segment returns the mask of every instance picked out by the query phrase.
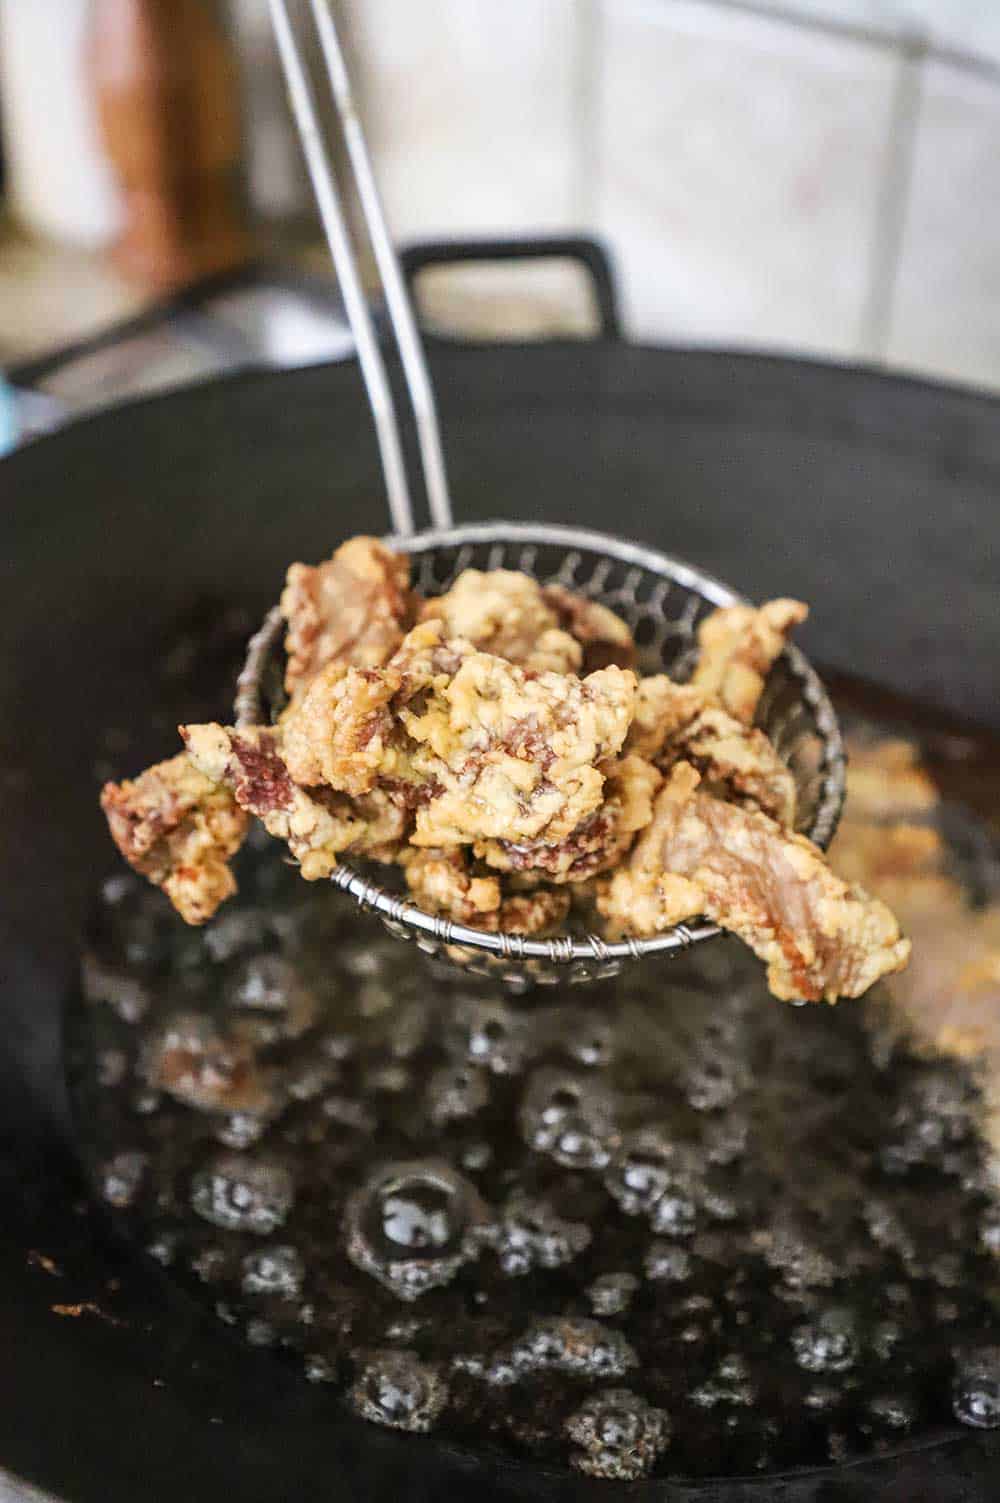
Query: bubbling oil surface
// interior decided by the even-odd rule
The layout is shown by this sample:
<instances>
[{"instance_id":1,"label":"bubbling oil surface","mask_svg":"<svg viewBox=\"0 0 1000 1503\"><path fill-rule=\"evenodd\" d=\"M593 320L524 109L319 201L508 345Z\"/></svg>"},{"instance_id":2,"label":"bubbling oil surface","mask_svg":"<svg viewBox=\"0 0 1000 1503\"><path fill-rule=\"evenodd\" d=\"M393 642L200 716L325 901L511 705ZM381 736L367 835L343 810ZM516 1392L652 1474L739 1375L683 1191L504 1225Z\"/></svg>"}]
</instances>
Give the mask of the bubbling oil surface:
<instances>
[{"instance_id":1,"label":"bubbling oil surface","mask_svg":"<svg viewBox=\"0 0 1000 1503\"><path fill-rule=\"evenodd\" d=\"M874 1005L791 1008L767 997L756 961L725 940L598 987L510 1000L492 986L432 966L321 885L310 887L259 846L244 854L240 898L204 931L184 930L158 894L126 873L105 885L84 967L84 1001L75 1015L74 1086L91 1174L131 1236L255 1345L280 1348L364 1419L612 1477L770 1471L887 1450L953 1419L979 1428L1000 1425L1000 1221L976 1124L977 1092L960 1065L920 1060L886 1044Z\"/></svg>"}]
</instances>

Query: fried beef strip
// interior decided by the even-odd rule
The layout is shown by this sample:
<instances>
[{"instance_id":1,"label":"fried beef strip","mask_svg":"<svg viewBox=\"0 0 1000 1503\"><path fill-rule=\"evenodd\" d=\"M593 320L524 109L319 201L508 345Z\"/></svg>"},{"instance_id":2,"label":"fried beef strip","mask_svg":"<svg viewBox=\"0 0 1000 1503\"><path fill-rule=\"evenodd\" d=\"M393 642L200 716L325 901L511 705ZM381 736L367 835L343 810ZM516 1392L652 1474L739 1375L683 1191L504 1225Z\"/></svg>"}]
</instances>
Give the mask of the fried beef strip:
<instances>
[{"instance_id":1,"label":"fried beef strip","mask_svg":"<svg viewBox=\"0 0 1000 1503\"><path fill-rule=\"evenodd\" d=\"M530 670L577 673L583 661L583 649L571 634L561 629L557 611L547 603L539 584L525 573L501 569L486 572L467 568L445 594L425 601L420 612L421 621L440 620L449 639L466 641L481 650Z\"/></svg>"},{"instance_id":2,"label":"fried beef strip","mask_svg":"<svg viewBox=\"0 0 1000 1503\"><path fill-rule=\"evenodd\" d=\"M738 935L767 963L769 988L779 999L835 1001L839 996L859 996L878 978L901 969L910 951L889 908L857 886L850 886L832 873L818 848L802 837L790 834L760 811L729 804L699 789L700 775L689 763L678 763L657 799L652 820L624 865L604 885L597 905L618 929L637 935L652 934L701 913Z\"/></svg>"},{"instance_id":3,"label":"fried beef strip","mask_svg":"<svg viewBox=\"0 0 1000 1503\"><path fill-rule=\"evenodd\" d=\"M207 921L222 902L236 891L236 882L228 864L244 840L249 822L247 814L238 806L231 792L205 776L183 752L144 771L137 779L105 783L100 800L116 845L129 864L162 889L187 923L198 925Z\"/></svg>"},{"instance_id":4,"label":"fried beef strip","mask_svg":"<svg viewBox=\"0 0 1000 1503\"><path fill-rule=\"evenodd\" d=\"M285 689L293 699L329 662L363 668L382 666L395 651L415 617L418 602L409 585L409 559L387 549L374 538L359 536L346 541L329 560L315 567L295 562L288 570L280 607L287 624Z\"/></svg>"},{"instance_id":5,"label":"fried beef strip","mask_svg":"<svg viewBox=\"0 0 1000 1503\"><path fill-rule=\"evenodd\" d=\"M494 875L473 875L465 852L460 846L444 849L413 850L405 859L406 881L419 906L426 911L439 914L465 926L493 932L501 931L529 935L542 935L563 923L569 908L568 894L545 889L503 896L500 879Z\"/></svg>"},{"instance_id":6,"label":"fried beef strip","mask_svg":"<svg viewBox=\"0 0 1000 1503\"><path fill-rule=\"evenodd\" d=\"M848 747L848 799L846 813L852 819L884 820L919 819L930 815L938 805L939 797L933 781L921 765L917 748L906 740L891 738L874 741L850 740Z\"/></svg>"},{"instance_id":7,"label":"fried beef strip","mask_svg":"<svg viewBox=\"0 0 1000 1503\"><path fill-rule=\"evenodd\" d=\"M751 804L789 828L795 823L796 789L793 775L763 732L737 720L702 690L693 685L676 684L664 674L640 679L637 691L635 716L625 743L625 750L641 755L664 770L683 758L693 764L703 775L707 790Z\"/></svg>"},{"instance_id":8,"label":"fried beef strip","mask_svg":"<svg viewBox=\"0 0 1000 1503\"><path fill-rule=\"evenodd\" d=\"M807 618L808 606L792 599L775 599L758 608L747 605L736 605L715 610L701 624L698 630L700 657L692 679L693 684L715 698L728 713L747 724L751 723L769 671L782 650L790 630Z\"/></svg>"},{"instance_id":9,"label":"fried beef strip","mask_svg":"<svg viewBox=\"0 0 1000 1503\"><path fill-rule=\"evenodd\" d=\"M628 850L637 831L645 827L652 817L654 796L663 779L655 767L638 756L628 755L601 765L605 780L602 804L565 839L555 844L539 840L518 843L506 840L480 842L474 852L492 868L522 876L530 873L557 884L582 882L616 865Z\"/></svg>"},{"instance_id":10,"label":"fried beef strip","mask_svg":"<svg viewBox=\"0 0 1000 1503\"><path fill-rule=\"evenodd\" d=\"M416 845L439 846L495 839L561 841L602 802L604 778L597 766L619 752L631 719L635 693L635 675L611 666L582 679L556 673L529 673L495 656L476 651L464 659L450 681L400 710L400 717L415 747L411 755L413 767L439 790L417 810L413 840Z\"/></svg>"},{"instance_id":11,"label":"fried beef strip","mask_svg":"<svg viewBox=\"0 0 1000 1503\"><path fill-rule=\"evenodd\" d=\"M327 788L304 789L292 779L283 757L280 727L251 727L234 729L211 723L181 727L190 758L205 777L231 791L239 807L257 816L271 835L287 842L304 878L310 881L328 877L343 853L360 854L379 861L394 860L408 829L406 812L379 790L355 799Z\"/></svg>"},{"instance_id":12,"label":"fried beef strip","mask_svg":"<svg viewBox=\"0 0 1000 1503\"><path fill-rule=\"evenodd\" d=\"M385 669L356 670L333 664L321 672L284 718L282 730L291 773L299 783L321 783L355 796L379 789L417 812L413 843L432 848L494 838L562 840L601 803L604 780L596 765L618 752L628 728L635 696L635 675L615 668L601 670L582 681L570 675L524 670L502 659L444 639L442 622L428 621L415 628Z\"/></svg>"}]
</instances>

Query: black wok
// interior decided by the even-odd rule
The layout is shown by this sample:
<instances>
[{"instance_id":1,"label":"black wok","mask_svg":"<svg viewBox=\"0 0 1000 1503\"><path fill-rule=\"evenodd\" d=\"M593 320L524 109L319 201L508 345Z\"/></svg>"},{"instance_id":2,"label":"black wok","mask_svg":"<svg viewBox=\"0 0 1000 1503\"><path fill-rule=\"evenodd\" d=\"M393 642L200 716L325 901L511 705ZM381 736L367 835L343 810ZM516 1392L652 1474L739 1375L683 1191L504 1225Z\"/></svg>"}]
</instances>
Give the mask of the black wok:
<instances>
[{"instance_id":1,"label":"black wok","mask_svg":"<svg viewBox=\"0 0 1000 1503\"><path fill-rule=\"evenodd\" d=\"M396 1437L342 1416L332 1401L266 1353L248 1350L114 1238L83 1197L63 1082L61 1009L72 990L77 936L93 886L112 863L94 798L104 727L126 721L135 731L120 771L163 753L171 725L192 707L155 668L164 641L199 599L232 601L255 613L276 596L286 559L321 556L343 534L384 528L377 459L358 371L347 365L241 376L120 408L34 443L0 464L6 639L0 670L0 938L4 1023L0 1052L1 1324L5 1394L0 1405L0 1464L75 1503L214 1499L559 1499L624 1496L623 1488L457 1454L428 1439ZM1000 617L995 590L1000 531L1000 403L979 394L806 361L628 346L606 331L599 341L528 346L432 346L452 483L462 520L526 516L615 530L688 557L757 596L793 590L815 603L804 646L815 659L1000 728ZM896 1456L782 1478L632 1485L632 1498L848 1503L986 1500L1000 1496L1000 1447L987 1435L952 1431ZM203 692L221 702L228 688L222 666Z\"/></svg>"}]
</instances>

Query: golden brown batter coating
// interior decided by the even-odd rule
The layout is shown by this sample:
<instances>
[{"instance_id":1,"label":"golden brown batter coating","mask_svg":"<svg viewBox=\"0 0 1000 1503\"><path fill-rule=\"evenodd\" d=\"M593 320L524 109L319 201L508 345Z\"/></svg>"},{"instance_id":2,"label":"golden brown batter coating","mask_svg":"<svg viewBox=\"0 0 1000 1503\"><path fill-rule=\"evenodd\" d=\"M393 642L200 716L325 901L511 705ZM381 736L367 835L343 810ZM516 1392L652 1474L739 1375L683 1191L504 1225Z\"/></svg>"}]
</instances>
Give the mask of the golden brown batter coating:
<instances>
[{"instance_id":1,"label":"golden brown batter coating","mask_svg":"<svg viewBox=\"0 0 1000 1503\"><path fill-rule=\"evenodd\" d=\"M321 668L282 716L282 755L292 779L305 786L325 785L355 796L370 791L388 755L397 725L389 705L401 682L398 676L387 670L357 669L336 661Z\"/></svg>"},{"instance_id":2,"label":"golden brown batter coating","mask_svg":"<svg viewBox=\"0 0 1000 1503\"><path fill-rule=\"evenodd\" d=\"M376 860L393 860L406 834L406 812L379 792L352 799L328 788L306 789L293 782L282 756L280 728L257 727L234 729L211 723L181 727L191 760L208 779L230 790L241 808L257 816L271 835L286 842L307 881L328 877L343 853L361 854Z\"/></svg>"},{"instance_id":3,"label":"golden brown batter coating","mask_svg":"<svg viewBox=\"0 0 1000 1503\"><path fill-rule=\"evenodd\" d=\"M460 640L517 665L538 671L575 673L580 670L584 654L578 642L567 632L560 629L558 614L545 600L537 582L525 573L501 569L485 572L468 568L445 594L423 602L420 613L421 621L440 620L448 639Z\"/></svg>"},{"instance_id":4,"label":"golden brown batter coating","mask_svg":"<svg viewBox=\"0 0 1000 1503\"><path fill-rule=\"evenodd\" d=\"M582 882L616 865L627 852L637 831L645 827L652 818L654 796L663 778L651 764L633 754L606 763L600 769L606 778L601 805L563 840L553 845L542 840L518 843L504 840L481 842L474 852L492 868L518 875L519 879L535 876L558 884Z\"/></svg>"},{"instance_id":5,"label":"golden brown batter coating","mask_svg":"<svg viewBox=\"0 0 1000 1503\"><path fill-rule=\"evenodd\" d=\"M528 936L541 937L555 933L563 926L570 909L570 893L564 890L541 887L533 891L505 896L502 902L499 919L500 931Z\"/></svg>"},{"instance_id":6,"label":"golden brown batter coating","mask_svg":"<svg viewBox=\"0 0 1000 1503\"><path fill-rule=\"evenodd\" d=\"M405 874L408 887L419 907L427 912L439 914L465 926L494 932L498 929L501 900L500 880L497 876L476 877L470 872L465 851L458 847L444 849L425 849L408 852L405 859Z\"/></svg>"},{"instance_id":7,"label":"golden brown batter coating","mask_svg":"<svg viewBox=\"0 0 1000 1503\"><path fill-rule=\"evenodd\" d=\"M285 688L293 698L321 668L335 661L362 668L380 666L392 655L415 616L416 598L409 589L409 559L404 555L391 552L374 538L359 536L346 541L328 561L314 567L295 562L288 570L280 608L287 622Z\"/></svg>"},{"instance_id":8,"label":"golden brown batter coating","mask_svg":"<svg viewBox=\"0 0 1000 1503\"><path fill-rule=\"evenodd\" d=\"M738 807L699 790L699 774L687 763L678 763L657 800L652 821L622 868L606 884L598 905L606 916L626 933L652 933L700 913L740 936L768 965L768 986L779 998L815 1000L859 995L879 978L902 968L910 949L889 909L858 886L849 886L831 872L819 850L803 837L789 834L760 811Z\"/></svg>"},{"instance_id":9,"label":"golden brown batter coating","mask_svg":"<svg viewBox=\"0 0 1000 1503\"><path fill-rule=\"evenodd\" d=\"M769 671L782 650L790 630L807 618L808 606L793 599L777 599L760 606L738 605L714 610L698 628L700 655L691 683L718 700L722 707L738 720L751 724Z\"/></svg>"},{"instance_id":10,"label":"golden brown batter coating","mask_svg":"<svg viewBox=\"0 0 1000 1503\"><path fill-rule=\"evenodd\" d=\"M569 895L548 888L503 896L500 879L494 875L475 875L471 870L466 852L460 846L444 849L410 850L404 859L407 884L419 907L425 911L442 915L461 925L490 932L501 931L526 935L542 935L558 927L565 919L569 909Z\"/></svg>"},{"instance_id":11,"label":"golden brown batter coating","mask_svg":"<svg viewBox=\"0 0 1000 1503\"><path fill-rule=\"evenodd\" d=\"M643 678L638 685L635 717L624 746L665 769L680 759L688 760L703 774L707 790L754 805L788 828L795 824L796 792L794 777L763 732L736 719L696 686L675 684L666 674Z\"/></svg>"},{"instance_id":12,"label":"golden brown batter coating","mask_svg":"<svg viewBox=\"0 0 1000 1503\"><path fill-rule=\"evenodd\" d=\"M1000 1151L1000 906L974 909L960 883L949 873L946 846L933 824L912 822L930 815L939 799L934 783L920 764L915 746L896 740L849 744L848 793L845 814L829 852L832 866L848 878L862 882L895 910L913 937L913 958L906 972L890 977L886 992L890 1024L920 1050L977 1063L993 1110L989 1125L993 1145Z\"/></svg>"},{"instance_id":13,"label":"golden brown batter coating","mask_svg":"<svg viewBox=\"0 0 1000 1503\"><path fill-rule=\"evenodd\" d=\"M182 917L190 924L203 924L237 888L228 863L243 842L250 820L237 805L231 793L203 775L183 752L146 770L136 780L105 784L100 799L113 839L126 860L153 883L161 887Z\"/></svg>"},{"instance_id":14,"label":"golden brown batter coating","mask_svg":"<svg viewBox=\"0 0 1000 1503\"><path fill-rule=\"evenodd\" d=\"M432 846L459 844L492 839L561 841L601 803L604 778L597 765L619 752L631 719L635 693L635 675L612 667L582 679L553 673L531 674L491 655L475 652L463 660L454 677L427 696L423 705L404 707L399 716L417 746L412 755L413 765L439 789L417 812L414 844Z\"/></svg>"},{"instance_id":15,"label":"golden brown batter coating","mask_svg":"<svg viewBox=\"0 0 1000 1503\"><path fill-rule=\"evenodd\" d=\"M766 960L776 996L811 998L854 995L904 963L908 947L885 906L832 874L815 846L789 833L796 813L794 777L752 720L767 673L805 607L788 599L715 611L700 627L701 660L690 685L659 675L636 682L632 632L612 611L572 591L507 570L466 570L443 597L422 603L409 589L409 561L365 537L352 539L319 567L291 566L283 596L290 702L277 725L231 728L216 724L181 727L188 751L128 784L106 786L102 800L114 838L130 862L163 886L188 921L201 923L236 886L226 864L253 815L288 847L308 881L328 877L345 854L401 865L413 897L423 908L473 928L535 934L558 932L573 905L589 900L620 931L646 937L702 912L735 932ZM898 824L880 841L867 830L841 849L850 876L872 870L883 888L903 883L910 903L940 901L949 886L928 830ZM870 810L891 814L922 811L929 798L909 748L865 753L855 771Z\"/></svg>"}]
</instances>

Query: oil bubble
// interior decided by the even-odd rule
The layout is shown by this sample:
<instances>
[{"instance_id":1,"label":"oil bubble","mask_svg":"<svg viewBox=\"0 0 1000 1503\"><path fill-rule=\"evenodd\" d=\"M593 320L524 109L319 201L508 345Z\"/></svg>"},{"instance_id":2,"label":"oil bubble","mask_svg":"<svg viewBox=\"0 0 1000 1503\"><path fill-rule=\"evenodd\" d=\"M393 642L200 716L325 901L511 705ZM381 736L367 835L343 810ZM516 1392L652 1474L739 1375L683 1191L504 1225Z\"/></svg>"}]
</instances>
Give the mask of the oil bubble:
<instances>
[{"instance_id":1,"label":"oil bubble","mask_svg":"<svg viewBox=\"0 0 1000 1503\"><path fill-rule=\"evenodd\" d=\"M960 1423L978 1429L995 1429L1000 1427L1000 1346L982 1346L956 1355L956 1372L952 1394L953 1413Z\"/></svg>"},{"instance_id":2,"label":"oil bubble","mask_svg":"<svg viewBox=\"0 0 1000 1503\"><path fill-rule=\"evenodd\" d=\"M800 1367L811 1372L845 1372L854 1365L858 1356L858 1346L852 1318L848 1311L836 1308L821 1312L817 1319L804 1322L793 1331L791 1341L795 1359Z\"/></svg>"},{"instance_id":3,"label":"oil bubble","mask_svg":"<svg viewBox=\"0 0 1000 1503\"><path fill-rule=\"evenodd\" d=\"M640 1282L634 1274L625 1271L602 1274L588 1287L587 1292L594 1314L598 1316L608 1316L624 1313L629 1307Z\"/></svg>"},{"instance_id":4,"label":"oil bubble","mask_svg":"<svg viewBox=\"0 0 1000 1503\"><path fill-rule=\"evenodd\" d=\"M246 1294L276 1295L282 1298L291 1299L301 1294L304 1277L304 1265L302 1257L293 1245L277 1245L252 1251L242 1261L242 1289Z\"/></svg>"},{"instance_id":5,"label":"oil bubble","mask_svg":"<svg viewBox=\"0 0 1000 1503\"><path fill-rule=\"evenodd\" d=\"M670 1445L670 1427L668 1415L628 1389L608 1389L592 1395L565 1421L565 1433L578 1449L570 1453L571 1464L578 1470L592 1476L618 1480L635 1480L650 1474L658 1456Z\"/></svg>"},{"instance_id":6,"label":"oil bubble","mask_svg":"<svg viewBox=\"0 0 1000 1503\"><path fill-rule=\"evenodd\" d=\"M615 1139L613 1100L610 1093L598 1080L569 1072L547 1068L536 1071L531 1077L521 1105L520 1120L522 1135L529 1147L546 1154L565 1167L580 1169L602 1169L609 1163Z\"/></svg>"},{"instance_id":7,"label":"oil bubble","mask_svg":"<svg viewBox=\"0 0 1000 1503\"><path fill-rule=\"evenodd\" d=\"M563 1219L549 1202L516 1191L509 1199L490 1234L490 1241L497 1253L502 1271L509 1276L524 1275L536 1268L552 1269L568 1263L589 1245L592 1233L585 1223Z\"/></svg>"},{"instance_id":8,"label":"oil bubble","mask_svg":"<svg viewBox=\"0 0 1000 1503\"><path fill-rule=\"evenodd\" d=\"M424 1160L384 1165L350 1196L346 1207L347 1253L355 1265L381 1282L401 1299L414 1300L426 1291L449 1283L464 1263L478 1256L484 1244L489 1224L487 1208L472 1185L442 1160Z\"/></svg>"},{"instance_id":9,"label":"oil bubble","mask_svg":"<svg viewBox=\"0 0 1000 1503\"><path fill-rule=\"evenodd\" d=\"M448 1390L437 1369L420 1361L412 1351L380 1350L368 1354L349 1393L349 1400L355 1411L366 1420L392 1428L416 1432L429 1431L447 1403Z\"/></svg>"},{"instance_id":10,"label":"oil bubble","mask_svg":"<svg viewBox=\"0 0 1000 1503\"><path fill-rule=\"evenodd\" d=\"M136 1150L122 1150L104 1164L101 1174L101 1194L108 1203L117 1208L122 1209L132 1204L139 1192L146 1174L149 1162L147 1153Z\"/></svg>"},{"instance_id":11,"label":"oil bubble","mask_svg":"<svg viewBox=\"0 0 1000 1503\"><path fill-rule=\"evenodd\" d=\"M235 1154L217 1156L210 1164L195 1175L192 1182L191 1204L197 1214L214 1225L227 1230L252 1232L258 1235L268 1235L282 1225L291 1210L294 1199L294 1186L291 1174L283 1164L263 1159L247 1160Z\"/></svg>"},{"instance_id":12,"label":"oil bubble","mask_svg":"<svg viewBox=\"0 0 1000 1503\"><path fill-rule=\"evenodd\" d=\"M591 1378L622 1377L629 1369L638 1365L638 1358L633 1348L621 1333L591 1318L544 1318L534 1322L512 1347L511 1359L515 1367L523 1372L550 1370Z\"/></svg>"}]
</instances>

